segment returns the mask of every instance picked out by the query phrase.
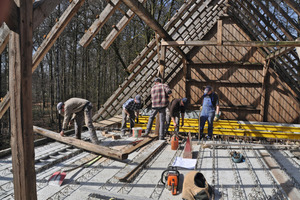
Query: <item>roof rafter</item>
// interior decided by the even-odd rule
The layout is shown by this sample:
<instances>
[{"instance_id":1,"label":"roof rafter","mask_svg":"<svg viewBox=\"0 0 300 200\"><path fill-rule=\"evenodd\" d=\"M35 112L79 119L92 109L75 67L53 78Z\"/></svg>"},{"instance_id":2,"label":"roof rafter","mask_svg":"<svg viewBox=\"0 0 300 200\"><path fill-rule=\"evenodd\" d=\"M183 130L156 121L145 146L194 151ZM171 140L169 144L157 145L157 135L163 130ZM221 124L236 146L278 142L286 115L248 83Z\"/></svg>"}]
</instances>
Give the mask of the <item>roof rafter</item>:
<instances>
[{"instance_id":1,"label":"roof rafter","mask_svg":"<svg viewBox=\"0 0 300 200\"><path fill-rule=\"evenodd\" d=\"M107 5L96 20L93 23L89 29L88 29L79 42L79 44L83 46L83 47L87 47L92 40L95 36L100 30L103 26L114 13L117 8L118 10L119 5L121 4L121 0L110 0Z\"/></svg>"},{"instance_id":2,"label":"roof rafter","mask_svg":"<svg viewBox=\"0 0 300 200\"><path fill-rule=\"evenodd\" d=\"M33 30L35 30L44 20L62 0L40 0L33 3ZM18 30L17 29L18 23L14 23L19 19L16 17L9 17L9 21L10 20L15 22L10 22L11 26L12 26L11 29L6 25L3 24L1 28L0 29L0 55L2 52L5 48L7 44L8 43L10 30ZM17 8L15 6L15 8L11 10L11 12L16 12ZM17 16L17 14L13 13L12 16Z\"/></svg>"},{"instance_id":3,"label":"roof rafter","mask_svg":"<svg viewBox=\"0 0 300 200\"><path fill-rule=\"evenodd\" d=\"M109 47L114 41L122 31L125 28L135 15L135 13L131 10L129 9L119 22L118 22L116 26L114 26L112 31L110 33L101 44L102 48L104 49L108 49ZM139 0L139 2L143 3L147 0Z\"/></svg>"},{"instance_id":4,"label":"roof rafter","mask_svg":"<svg viewBox=\"0 0 300 200\"><path fill-rule=\"evenodd\" d=\"M160 37L164 39L169 41L173 41L172 37L166 32L160 24L156 21L142 4L136 0L121 0L132 10L151 28L156 32L158 33ZM175 46L175 50L185 59L187 59L187 57L185 53L179 48L176 48Z\"/></svg>"},{"instance_id":5,"label":"roof rafter","mask_svg":"<svg viewBox=\"0 0 300 200\"><path fill-rule=\"evenodd\" d=\"M84 2L84 0L73 0L66 10L65 11L61 16L58 22L54 25L46 38L42 43L41 45L35 53L33 57L32 70L33 73L46 54L53 45L64 29L70 21L72 18L77 12ZM10 100L9 99L9 95L4 96L9 100L4 101L0 103L0 114L1 112L0 119L6 111L8 109Z\"/></svg>"},{"instance_id":6,"label":"roof rafter","mask_svg":"<svg viewBox=\"0 0 300 200\"><path fill-rule=\"evenodd\" d=\"M298 4L292 0L284 0L284 2L288 4L300 17L300 9L299 4Z\"/></svg>"}]
</instances>

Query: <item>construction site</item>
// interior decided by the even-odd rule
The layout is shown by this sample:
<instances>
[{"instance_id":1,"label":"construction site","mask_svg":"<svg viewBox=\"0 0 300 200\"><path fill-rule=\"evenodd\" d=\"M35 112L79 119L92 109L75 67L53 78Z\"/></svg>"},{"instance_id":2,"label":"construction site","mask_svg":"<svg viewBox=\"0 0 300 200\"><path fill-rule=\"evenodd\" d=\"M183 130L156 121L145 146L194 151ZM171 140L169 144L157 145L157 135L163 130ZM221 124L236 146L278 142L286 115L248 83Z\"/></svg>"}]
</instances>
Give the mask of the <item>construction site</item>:
<instances>
[{"instance_id":1,"label":"construction site","mask_svg":"<svg viewBox=\"0 0 300 200\"><path fill-rule=\"evenodd\" d=\"M39 48L33 50L32 44L34 31L62 0L42 0L38 1L26 0L14 0L9 16L0 27L0 54L8 45L9 49L9 90L0 103L0 119L9 109L11 132L11 147L0 151L0 199L52 200L63 199L73 200L92 199L136 200L157 199L165 200L188 199L236 199L263 200L287 199L296 200L300 198L300 0L243 0L186 0L163 27L147 10L143 0L107 0L105 7L84 33L78 44L84 48L93 43L100 30L123 4L123 16L101 42L101 47L106 51L135 16L155 32L155 36L127 67L128 75L124 81L92 116L93 125L98 142L93 142L90 133L90 126L84 127L79 140L75 129L58 132L34 125L32 118L32 74L59 38L64 29L83 4L85 0L72 0L43 40ZM152 89L156 83L157 77L172 90L169 100L186 98L189 102L185 110L183 124L177 131L173 120L164 138L159 138L160 118L158 113L149 134L145 134L151 116L153 100L151 96ZM218 98L220 117L213 122L213 134L211 138L202 137L200 123L202 103L202 98L208 85L212 87ZM142 99L143 103L133 129L127 120L127 132L122 132L122 111L127 100L138 96ZM204 125L204 134L209 134L208 124ZM195 190L185 191L191 186ZM199 186L199 179L205 185ZM65 108L57 107L58 111Z\"/></svg>"}]
</instances>

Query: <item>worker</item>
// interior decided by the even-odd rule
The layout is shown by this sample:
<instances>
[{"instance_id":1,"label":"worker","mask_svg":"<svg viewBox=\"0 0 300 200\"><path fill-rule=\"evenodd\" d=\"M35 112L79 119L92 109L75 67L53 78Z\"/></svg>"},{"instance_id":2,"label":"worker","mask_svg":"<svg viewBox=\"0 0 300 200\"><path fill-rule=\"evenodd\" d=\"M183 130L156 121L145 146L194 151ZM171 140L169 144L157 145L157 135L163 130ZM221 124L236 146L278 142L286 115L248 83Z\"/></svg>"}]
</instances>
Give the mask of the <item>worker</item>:
<instances>
[{"instance_id":1,"label":"worker","mask_svg":"<svg viewBox=\"0 0 300 200\"><path fill-rule=\"evenodd\" d=\"M122 114L122 123L121 130L124 136L125 135L126 131L127 116L129 116L130 125L130 129L131 131L135 124L135 118L136 116L138 121L139 111L140 108L141 110L141 97L140 95L136 95L134 99L132 98L128 99L123 105Z\"/></svg>"},{"instance_id":2,"label":"worker","mask_svg":"<svg viewBox=\"0 0 300 200\"><path fill-rule=\"evenodd\" d=\"M173 99L166 110L166 133L168 133L169 126L171 122L171 120L173 121L175 132L179 132L180 120L180 112L182 121L181 126L184 126L184 117L185 111L188 101L188 99L186 98L181 98L183 99L177 98L175 99Z\"/></svg>"},{"instance_id":3,"label":"worker","mask_svg":"<svg viewBox=\"0 0 300 200\"><path fill-rule=\"evenodd\" d=\"M98 144L98 140L95 129L92 122L92 103L87 100L80 98L72 98L64 102L59 102L57 105L57 109L59 113L60 114L64 116L63 124L62 129L60 133L61 136L64 136L64 132L66 129L69 124L70 126L73 121L74 121L75 131L75 136L77 139L81 139L81 132L82 126L84 121L90 133L90 138L93 144Z\"/></svg>"},{"instance_id":4,"label":"worker","mask_svg":"<svg viewBox=\"0 0 300 200\"><path fill-rule=\"evenodd\" d=\"M142 136L145 136L149 134L151 130L154 119L157 113L159 112L159 121L160 126L159 129L159 139L162 140L164 139L164 133L165 129L164 128L166 116L166 107L168 106L169 102L168 98L171 94L172 92L168 85L167 84L163 84L161 78L155 78L154 82L154 86L151 89L152 108L148 123L145 132Z\"/></svg>"},{"instance_id":5,"label":"worker","mask_svg":"<svg viewBox=\"0 0 300 200\"><path fill-rule=\"evenodd\" d=\"M212 87L208 85L208 86L205 87L204 94L202 97L202 109L200 115L200 139L204 137L204 136L203 132L206 121L208 122L208 134L207 138L208 140L212 138L213 134L213 123L215 115L215 113L217 113L216 116L218 119L219 115L219 100L218 95L214 92L213 91Z\"/></svg>"}]
</instances>

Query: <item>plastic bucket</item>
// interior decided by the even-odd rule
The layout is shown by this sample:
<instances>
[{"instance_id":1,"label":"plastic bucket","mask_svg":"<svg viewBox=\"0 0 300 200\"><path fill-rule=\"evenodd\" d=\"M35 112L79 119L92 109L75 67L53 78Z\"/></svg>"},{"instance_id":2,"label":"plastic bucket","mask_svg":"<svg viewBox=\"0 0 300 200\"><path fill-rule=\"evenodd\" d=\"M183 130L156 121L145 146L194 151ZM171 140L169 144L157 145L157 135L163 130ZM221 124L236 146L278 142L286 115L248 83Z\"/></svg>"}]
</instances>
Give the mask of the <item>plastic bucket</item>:
<instances>
[{"instance_id":1,"label":"plastic bucket","mask_svg":"<svg viewBox=\"0 0 300 200\"><path fill-rule=\"evenodd\" d=\"M132 133L133 133L132 137L137 137L135 138L141 137L142 132L142 128L140 127L134 127L136 128L132 128Z\"/></svg>"}]
</instances>

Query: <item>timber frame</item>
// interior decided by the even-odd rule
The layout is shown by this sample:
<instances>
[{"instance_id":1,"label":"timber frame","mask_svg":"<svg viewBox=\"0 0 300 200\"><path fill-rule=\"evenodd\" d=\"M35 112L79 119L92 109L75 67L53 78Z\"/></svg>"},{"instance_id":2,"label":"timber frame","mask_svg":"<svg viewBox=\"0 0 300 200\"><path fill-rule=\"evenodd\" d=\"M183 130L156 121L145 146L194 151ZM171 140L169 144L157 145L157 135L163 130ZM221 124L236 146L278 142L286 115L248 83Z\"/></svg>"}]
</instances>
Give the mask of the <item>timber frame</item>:
<instances>
[{"instance_id":1,"label":"timber frame","mask_svg":"<svg viewBox=\"0 0 300 200\"><path fill-rule=\"evenodd\" d=\"M272 119L267 113L273 110L276 115L276 105L280 105L279 99L284 97L291 101L294 109L284 112L299 115L290 121L300 123L299 111L300 105L300 26L296 19L300 17L299 0L286 0L282 3L289 8L289 14L275 0L271 0L263 2L259 0L192 0L184 1L181 7L163 27L154 19L143 5L144 0L108 0L107 5L79 42L85 48L122 3L126 5L128 9L124 16L101 44L104 49L108 48L135 15L142 19L157 35L130 64L127 69L131 73L93 117L94 121L104 119L115 115L121 112L121 106L127 99L139 93L143 98L146 106L150 106L150 92L153 80L158 73L164 78L164 82L171 85L177 93L177 97L187 96L191 101L191 109L198 107L199 88L208 83L214 84L220 96L224 98L224 110L233 111L253 112L253 120L258 114L260 121L279 121L284 118ZM10 0L13 2L10 16L0 29L0 54L9 43L10 53L10 90L0 104L0 119L11 105L12 140L14 144L12 150L14 171L15 199L36 199L35 180L26 180L25 176L34 177L33 140L31 105L31 74L38 66L72 18L83 4L85 0L73 0L44 40L40 47L32 57L32 33L62 0L39 0L34 3L30 0ZM214 80L204 73L215 68L222 69L226 71L224 76L239 70L257 70L260 74L260 81L246 82L235 82L228 80ZM254 96L246 107L242 107L233 103L220 87L225 85L230 89L234 87L242 87L248 90L259 91L260 97ZM241 60L219 59L204 59L203 54L207 53L229 51L230 47L237 52L245 52ZM229 33L228 27L241 32L237 34L241 39L236 41L225 39L232 37ZM276 14L280 16L286 23L279 22ZM199 79L195 78L195 74L205 78ZM270 7L274 8L274 12L270 12ZM239 116L228 116L237 119ZM20 101L25 97L28 101ZM197 60L197 56L203 58ZM17 154L22 151L22 155Z\"/></svg>"}]
</instances>

